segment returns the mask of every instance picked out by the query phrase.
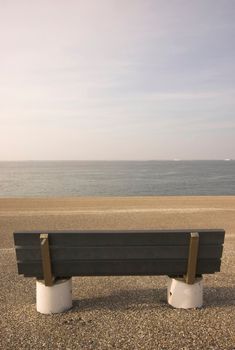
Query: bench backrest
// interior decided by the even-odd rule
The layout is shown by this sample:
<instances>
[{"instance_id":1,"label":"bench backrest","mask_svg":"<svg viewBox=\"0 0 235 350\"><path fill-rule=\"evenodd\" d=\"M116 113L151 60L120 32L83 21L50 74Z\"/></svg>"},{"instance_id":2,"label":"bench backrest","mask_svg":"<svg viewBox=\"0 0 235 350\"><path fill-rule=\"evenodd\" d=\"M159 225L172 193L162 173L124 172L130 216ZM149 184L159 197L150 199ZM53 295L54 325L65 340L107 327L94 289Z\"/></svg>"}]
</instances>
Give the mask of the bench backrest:
<instances>
[{"instance_id":1,"label":"bench backrest","mask_svg":"<svg viewBox=\"0 0 235 350\"><path fill-rule=\"evenodd\" d=\"M198 232L199 236L199 241L198 256L196 270L196 274L213 273L220 270L223 245L225 232L221 229L199 230L194 229L182 230L147 230L105 231L47 232L43 231L39 232L14 232L14 238L18 268L18 273L28 277L32 277L43 278L43 272L40 234L45 233L49 234L48 235L52 274L57 277L84 276L136 275L159 275L180 276L186 274L189 251L190 236L191 232Z\"/></svg>"}]
</instances>

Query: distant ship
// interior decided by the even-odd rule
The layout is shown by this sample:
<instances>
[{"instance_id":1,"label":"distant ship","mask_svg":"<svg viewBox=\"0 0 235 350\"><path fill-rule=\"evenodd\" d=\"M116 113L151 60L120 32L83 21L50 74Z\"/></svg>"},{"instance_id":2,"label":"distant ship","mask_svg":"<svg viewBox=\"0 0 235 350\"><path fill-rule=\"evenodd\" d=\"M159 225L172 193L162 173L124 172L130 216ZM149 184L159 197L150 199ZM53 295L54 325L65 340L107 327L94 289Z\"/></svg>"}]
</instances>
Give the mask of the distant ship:
<instances>
[{"instance_id":1,"label":"distant ship","mask_svg":"<svg viewBox=\"0 0 235 350\"><path fill-rule=\"evenodd\" d=\"M225 161L231 161L231 159L227 158L225 159L223 160Z\"/></svg>"}]
</instances>

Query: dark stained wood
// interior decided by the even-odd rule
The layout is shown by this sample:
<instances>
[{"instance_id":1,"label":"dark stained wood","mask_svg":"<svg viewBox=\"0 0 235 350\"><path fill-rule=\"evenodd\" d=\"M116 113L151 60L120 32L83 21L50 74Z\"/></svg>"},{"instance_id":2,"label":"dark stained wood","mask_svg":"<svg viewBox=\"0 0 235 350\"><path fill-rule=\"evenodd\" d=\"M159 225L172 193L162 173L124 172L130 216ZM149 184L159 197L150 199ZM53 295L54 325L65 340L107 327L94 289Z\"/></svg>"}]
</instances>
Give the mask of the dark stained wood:
<instances>
[{"instance_id":1,"label":"dark stained wood","mask_svg":"<svg viewBox=\"0 0 235 350\"><path fill-rule=\"evenodd\" d=\"M225 232L217 229L209 230L193 230L157 230L87 231L70 231L48 232L50 243L50 254L53 276L58 277L83 276L139 275L161 275L182 276L186 274L187 270L188 252L191 232L198 232L200 239L196 274L213 273L220 270L222 252ZM40 231L35 232L18 232L14 233L14 238L16 249L16 253L19 273L28 276L33 276L39 278L43 278L43 273L40 243Z\"/></svg>"},{"instance_id":2,"label":"dark stained wood","mask_svg":"<svg viewBox=\"0 0 235 350\"><path fill-rule=\"evenodd\" d=\"M140 245L140 246L147 245L168 245L170 241L171 245L188 245L190 240L190 232L198 232L200 237L200 241L203 245L222 244L224 241L224 230L220 230L216 229L212 230L197 230L192 230L126 230L114 231L110 230L102 231L73 231L75 232L68 231L48 232L50 235L50 246L60 246L64 247L69 246L115 246ZM15 232L14 236L15 246L38 246L40 239L40 232L34 232Z\"/></svg>"},{"instance_id":3,"label":"dark stained wood","mask_svg":"<svg viewBox=\"0 0 235 350\"><path fill-rule=\"evenodd\" d=\"M115 275L119 276L136 275L160 275L183 276L187 270L187 260L164 260L114 260L72 261L58 261L52 264L52 269L55 276L59 277L80 276L110 276ZM32 277L43 278L42 266L40 262L25 262L21 263L18 263L18 269L20 274L23 274L28 277ZM197 268L197 273L198 275L206 273L213 273L220 270L220 259L204 259L198 261Z\"/></svg>"},{"instance_id":4,"label":"dark stained wood","mask_svg":"<svg viewBox=\"0 0 235 350\"><path fill-rule=\"evenodd\" d=\"M179 258L186 259L188 258L189 245L184 245L174 246L168 245L170 246L121 246L115 246L113 247L109 246L101 247L103 246L93 247L94 246L86 247L56 247L50 246L51 261L65 260L69 259L74 260L87 260L98 259L102 260L113 259L147 259L151 258L162 259L175 259ZM16 250L17 261L28 261L41 260L41 252L39 248L33 247L17 247ZM198 259L209 258L220 258L222 254L222 245L201 245L199 249Z\"/></svg>"},{"instance_id":5,"label":"dark stained wood","mask_svg":"<svg viewBox=\"0 0 235 350\"><path fill-rule=\"evenodd\" d=\"M43 277L45 285L46 286L52 286L53 284L53 279L51 267L50 250L49 245L49 241L48 234L42 234L40 235L41 255L42 261Z\"/></svg>"},{"instance_id":6,"label":"dark stained wood","mask_svg":"<svg viewBox=\"0 0 235 350\"><path fill-rule=\"evenodd\" d=\"M187 284L194 284L195 280L196 272L198 257L199 238L199 234L195 232L191 234L189 249L189 253L188 260L186 277L185 279Z\"/></svg>"}]
</instances>

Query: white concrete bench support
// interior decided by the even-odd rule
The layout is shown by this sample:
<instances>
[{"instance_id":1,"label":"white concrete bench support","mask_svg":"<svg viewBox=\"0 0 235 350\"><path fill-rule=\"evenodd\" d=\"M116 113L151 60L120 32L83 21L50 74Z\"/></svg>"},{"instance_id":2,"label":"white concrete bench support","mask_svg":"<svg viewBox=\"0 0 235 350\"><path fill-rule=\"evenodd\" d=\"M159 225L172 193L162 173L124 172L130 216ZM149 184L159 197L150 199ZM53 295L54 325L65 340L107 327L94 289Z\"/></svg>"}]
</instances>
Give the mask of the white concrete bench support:
<instances>
[{"instance_id":1,"label":"white concrete bench support","mask_svg":"<svg viewBox=\"0 0 235 350\"><path fill-rule=\"evenodd\" d=\"M52 286L46 286L43 280L36 280L36 307L37 311L44 314L48 314L59 313L64 312L72 308L72 278L65 279L60 279L56 280Z\"/></svg>"},{"instance_id":2,"label":"white concrete bench support","mask_svg":"<svg viewBox=\"0 0 235 350\"><path fill-rule=\"evenodd\" d=\"M44 314L59 313L66 311L72 307L72 278L60 279L55 280L53 276L52 271L49 240L48 234L40 234L40 240L42 261L43 273L44 280L36 280L36 305L37 311Z\"/></svg>"},{"instance_id":3,"label":"white concrete bench support","mask_svg":"<svg viewBox=\"0 0 235 350\"><path fill-rule=\"evenodd\" d=\"M192 232L191 235L190 240L188 257L187 272L184 278L169 278L167 288L167 299L169 304L176 308L182 308L186 309L191 308L197 308L202 307L203 301L203 289L202 278L196 278L197 261L198 257L199 238L199 234L196 232Z\"/></svg>"},{"instance_id":4,"label":"white concrete bench support","mask_svg":"<svg viewBox=\"0 0 235 350\"><path fill-rule=\"evenodd\" d=\"M202 307L203 301L203 283L202 278L196 278L194 284L189 284L185 282L183 278L168 278L167 293L167 297L168 303L172 306L176 308L181 308L185 309L194 308L198 308Z\"/></svg>"}]
</instances>

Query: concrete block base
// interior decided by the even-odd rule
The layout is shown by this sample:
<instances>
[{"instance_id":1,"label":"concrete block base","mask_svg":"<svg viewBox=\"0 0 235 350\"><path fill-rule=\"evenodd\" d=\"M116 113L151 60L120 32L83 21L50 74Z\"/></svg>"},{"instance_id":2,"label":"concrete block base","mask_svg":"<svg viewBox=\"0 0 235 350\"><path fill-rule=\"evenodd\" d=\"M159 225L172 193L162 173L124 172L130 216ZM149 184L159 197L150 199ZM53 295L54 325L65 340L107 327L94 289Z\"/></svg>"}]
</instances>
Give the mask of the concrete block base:
<instances>
[{"instance_id":1,"label":"concrete block base","mask_svg":"<svg viewBox=\"0 0 235 350\"><path fill-rule=\"evenodd\" d=\"M45 286L44 281L38 280L36 282L36 307L38 312L45 314L49 314L65 312L72 307L72 278L67 279L60 279L55 282L53 286L49 287L50 286Z\"/></svg>"},{"instance_id":2,"label":"concrete block base","mask_svg":"<svg viewBox=\"0 0 235 350\"><path fill-rule=\"evenodd\" d=\"M202 307L203 301L203 287L202 278L197 278L193 285L188 284L184 282L183 278L168 278L167 295L167 299L169 304L176 308L181 308L185 309L192 308L198 308Z\"/></svg>"}]
</instances>

